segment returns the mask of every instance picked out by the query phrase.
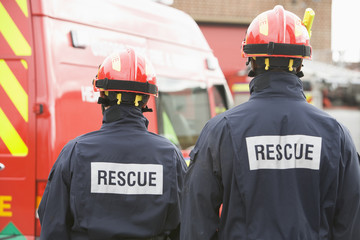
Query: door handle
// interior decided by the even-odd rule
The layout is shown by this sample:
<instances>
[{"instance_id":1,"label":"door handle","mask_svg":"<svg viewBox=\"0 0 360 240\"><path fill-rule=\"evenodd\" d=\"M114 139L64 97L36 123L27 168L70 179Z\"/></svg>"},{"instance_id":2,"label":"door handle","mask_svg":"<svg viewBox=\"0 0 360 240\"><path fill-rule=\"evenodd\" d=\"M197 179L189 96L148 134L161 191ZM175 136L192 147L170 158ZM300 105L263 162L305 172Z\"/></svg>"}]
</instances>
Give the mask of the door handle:
<instances>
[{"instance_id":1,"label":"door handle","mask_svg":"<svg viewBox=\"0 0 360 240\"><path fill-rule=\"evenodd\" d=\"M0 171L1 171L5 169L5 165L1 163L0 164Z\"/></svg>"}]
</instances>

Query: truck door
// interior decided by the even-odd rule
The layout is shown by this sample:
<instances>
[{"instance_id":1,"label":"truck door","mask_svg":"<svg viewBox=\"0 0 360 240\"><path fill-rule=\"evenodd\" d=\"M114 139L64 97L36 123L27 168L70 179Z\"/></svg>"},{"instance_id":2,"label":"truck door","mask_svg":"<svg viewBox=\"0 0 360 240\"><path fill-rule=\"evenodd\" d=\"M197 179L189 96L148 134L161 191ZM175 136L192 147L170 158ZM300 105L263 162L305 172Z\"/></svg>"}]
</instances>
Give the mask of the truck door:
<instances>
[{"instance_id":1,"label":"truck door","mask_svg":"<svg viewBox=\"0 0 360 240\"><path fill-rule=\"evenodd\" d=\"M34 74L31 23L31 19L29 1L0 1L0 44L1 48L0 53L0 239L6 239L15 237L17 239L25 239L24 235L34 235L35 227L35 135L35 115L33 111L34 101L35 96L34 91Z\"/></svg>"}]
</instances>

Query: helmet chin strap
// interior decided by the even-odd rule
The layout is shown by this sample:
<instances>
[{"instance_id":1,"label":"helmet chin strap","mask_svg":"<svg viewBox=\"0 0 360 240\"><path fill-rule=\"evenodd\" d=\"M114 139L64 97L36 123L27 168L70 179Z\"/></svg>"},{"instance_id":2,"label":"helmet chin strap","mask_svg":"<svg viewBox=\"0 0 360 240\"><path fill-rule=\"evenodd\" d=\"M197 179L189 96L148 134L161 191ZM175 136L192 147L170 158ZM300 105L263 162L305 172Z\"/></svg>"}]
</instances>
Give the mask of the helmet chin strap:
<instances>
[{"instance_id":1,"label":"helmet chin strap","mask_svg":"<svg viewBox=\"0 0 360 240\"><path fill-rule=\"evenodd\" d=\"M106 109L106 107L110 106L110 100L108 98L104 97L101 97L101 95L98 99L97 103L100 104L101 104L102 114L104 114L104 112Z\"/></svg>"},{"instance_id":2,"label":"helmet chin strap","mask_svg":"<svg viewBox=\"0 0 360 240\"><path fill-rule=\"evenodd\" d=\"M138 108L143 112L152 112L153 110L147 107L147 103L149 98L149 95L138 94L134 93L126 92L104 91L102 91L98 100L97 104L101 104L102 111L103 115L107 107L121 104L133 106Z\"/></svg>"},{"instance_id":3,"label":"helmet chin strap","mask_svg":"<svg viewBox=\"0 0 360 240\"><path fill-rule=\"evenodd\" d=\"M101 105L102 115L104 115L105 110L106 110L104 105L102 103Z\"/></svg>"},{"instance_id":4,"label":"helmet chin strap","mask_svg":"<svg viewBox=\"0 0 360 240\"><path fill-rule=\"evenodd\" d=\"M153 109L149 108L148 108L147 104L145 107L141 108L142 112L153 112Z\"/></svg>"},{"instance_id":5,"label":"helmet chin strap","mask_svg":"<svg viewBox=\"0 0 360 240\"><path fill-rule=\"evenodd\" d=\"M248 64L250 61L252 65L252 69L249 71L248 76L250 77L254 77L260 74L271 71L282 71L292 73L299 77L300 78L304 76L303 72L299 70L302 65L302 59L298 58L294 58L272 57L253 57L248 59Z\"/></svg>"}]
</instances>

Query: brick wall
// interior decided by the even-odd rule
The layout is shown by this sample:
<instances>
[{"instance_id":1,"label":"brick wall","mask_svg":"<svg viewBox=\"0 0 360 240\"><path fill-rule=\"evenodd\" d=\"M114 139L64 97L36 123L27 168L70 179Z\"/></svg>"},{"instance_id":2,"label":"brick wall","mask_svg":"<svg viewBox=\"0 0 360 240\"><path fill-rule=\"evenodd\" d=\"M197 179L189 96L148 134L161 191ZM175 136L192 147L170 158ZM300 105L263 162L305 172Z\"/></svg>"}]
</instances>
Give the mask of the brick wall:
<instances>
[{"instance_id":1,"label":"brick wall","mask_svg":"<svg viewBox=\"0 0 360 240\"><path fill-rule=\"evenodd\" d=\"M247 26L258 14L271 9L278 4L283 5L285 9L296 14L302 19L306 8L311 7L315 12L315 19L313 24L312 33L311 44L313 48L313 58L316 60L327 62L331 61L331 0L246 0L174 0L174 4L172 6L189 14L201 25L203 23L230 24Z\"/></svg>"}]
</instances>

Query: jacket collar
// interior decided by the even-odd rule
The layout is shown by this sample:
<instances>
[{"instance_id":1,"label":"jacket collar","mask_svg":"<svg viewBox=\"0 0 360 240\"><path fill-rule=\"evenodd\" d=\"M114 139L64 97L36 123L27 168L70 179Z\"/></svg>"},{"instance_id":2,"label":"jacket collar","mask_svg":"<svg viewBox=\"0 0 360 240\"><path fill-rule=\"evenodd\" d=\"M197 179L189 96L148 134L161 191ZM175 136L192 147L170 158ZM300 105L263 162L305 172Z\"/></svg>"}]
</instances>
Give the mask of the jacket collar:
<instances>
[{"instance_id":1,"label":"jacket collar","mask_svg":"<svg viewBox=\"0 0 360 240\"><path fill-rule=\"evenodd\" d=\"M116 105L112 106L106 110L104 111L103 122L103 126L107 124L115 122L123 124L126 123L133 123L137 125L143 126L145 128L149 127L148 126L148 121L142 113L140 109L134 106L127 105L123 104L124 105Z\"/></svg>"},{"instance_id":2,"label":"jacket collar","mask_svg":"<svg viewBox=\"0 0 360 240\"><path fill-rule=\"evenodd\" d=\"M264 73L254 77L250 83L250 94L251 94L250 98L265 96L278 97L297 98L305 100L306 98L303 91L303 87L302 82L295 74L284 72L276 72L272 71L270 72Z\"/></svg>"}]
</instances>

